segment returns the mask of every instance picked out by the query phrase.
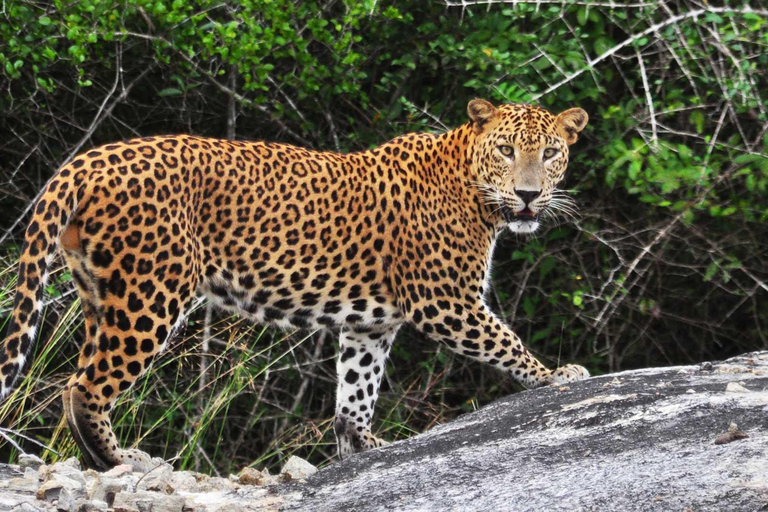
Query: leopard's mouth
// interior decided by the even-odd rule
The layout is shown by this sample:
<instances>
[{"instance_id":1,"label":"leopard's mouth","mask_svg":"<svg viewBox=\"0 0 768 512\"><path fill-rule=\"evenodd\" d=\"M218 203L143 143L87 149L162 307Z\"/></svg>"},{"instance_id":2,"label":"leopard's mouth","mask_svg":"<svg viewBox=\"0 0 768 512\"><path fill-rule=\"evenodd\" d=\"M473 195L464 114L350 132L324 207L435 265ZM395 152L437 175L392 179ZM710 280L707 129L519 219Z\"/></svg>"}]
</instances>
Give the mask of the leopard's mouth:
<instances>
[{"instance_id":1,"label":"leopard's mouth","mask_svg":"<svg viewBox=\"0 0 768 512\"><path fill-rule=\"evenodd\" d=\"M512 208L504 207L501 211L502 217L507 224L510 230L515 233L528 234L533 233L538 230L540 225L539 220L539 214L534 212L527 208L526 208L516 213Z\"/></svg>"},{"instance_id":2,"label":"leopard's mouth","mask_svg":"<svg viewBox=\"0 0 768 512\"><path fill-rule=\"evenodd\" d=\"M504 207L501 211L502 216L505 222L509 223L516 222L538 222L539 215L526 207L526 208L518 212L516 212L512 209L508 207Z\"/></svg>"}]
</instances>

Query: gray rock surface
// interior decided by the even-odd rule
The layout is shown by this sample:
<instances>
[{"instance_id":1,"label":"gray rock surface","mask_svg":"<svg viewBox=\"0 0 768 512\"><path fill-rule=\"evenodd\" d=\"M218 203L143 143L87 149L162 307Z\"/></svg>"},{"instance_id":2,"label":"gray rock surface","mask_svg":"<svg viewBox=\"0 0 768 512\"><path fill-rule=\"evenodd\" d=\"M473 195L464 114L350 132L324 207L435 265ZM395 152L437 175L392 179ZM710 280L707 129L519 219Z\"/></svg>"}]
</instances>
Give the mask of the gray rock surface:
<instances>
[{"instance_id":1,"label":"gray rock surface","mask_svg":"<svg viewBox=\"0 0 768 512\"><path fill-rule=\"evenodd\" d=\"M31 465L23 472L16 466L0 465L0 510L55 509L100 510L105 502L125 510L143 510L152 502L152 510L219 511L289 510L293 511L464 510L526 510L719 511L751 511L768 509L768 352L749 354L720 363L640 370L598 377L577 383L517 393L419 436L347 459L315 473L301 461L293 461L287 470L307 479L276 484L280 479L252 470L230 479L216 479L188 472L172 472L161 464L155 476L120 467L104 474L80 470L70 462L40 467L36 483ZM45 486L62 488L63 501L45 491L43 501L34 499Z\"/></svg>"}]
</instances>

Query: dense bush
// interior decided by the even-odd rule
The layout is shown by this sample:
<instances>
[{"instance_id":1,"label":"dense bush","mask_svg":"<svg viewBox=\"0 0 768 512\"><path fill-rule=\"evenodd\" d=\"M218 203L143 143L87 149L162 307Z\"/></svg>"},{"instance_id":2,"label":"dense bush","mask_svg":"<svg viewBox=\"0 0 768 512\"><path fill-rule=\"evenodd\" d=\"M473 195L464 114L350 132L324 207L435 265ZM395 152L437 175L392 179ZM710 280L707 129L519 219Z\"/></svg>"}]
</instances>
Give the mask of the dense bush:
<instances>
[{"instance_id":1,"label":"dense bush","mask_svg":"<svg viewBox=\"0 0 768 512\"><path fill-rule=\"evenodd\" d=\"M577 105L590 112L591 124L574 150L567 184L581 206L580 214L531 238L506 236L497 247L490 303L546 363L579 362L597 373L635 367L700 362L768 346L768 243L768 100L767 11L728 1L715 8L693 0L628 2L548 0L532 3L464 0L344 1L255 0L225 1L6 0L0 13L0 229L0 308L7 319L20 238L36 193L61 164L93 145L140 135L185 132L231 138L276 140L323 149L347 151L370 147L409 130L440 131L464 122L466 102L476 96L499 102L532 102L556 111ZM323 333L279 333L213 314L206 334L206 307L201 304L176 346L155 363L155 376L141 380L113 417L124 444L139 440L143 448L205 471L225 471L248 464L274 465L293 451L322 464L333 454L334 338ZM394 350L375 425L385 438L405 437L515 389L502 375L422 341L417 333L405 330ZM63 424L57 394L73 363L84 330L66 268L59 268L48 291L50 300L31 378L0 409L2 424L30 438L0 430L28 450L40 442L66 456L75 450ZM208 367L201 354L212 336ZM0 451L10 455L16 450L9 442Z\"/></svg>"}]
</instances>

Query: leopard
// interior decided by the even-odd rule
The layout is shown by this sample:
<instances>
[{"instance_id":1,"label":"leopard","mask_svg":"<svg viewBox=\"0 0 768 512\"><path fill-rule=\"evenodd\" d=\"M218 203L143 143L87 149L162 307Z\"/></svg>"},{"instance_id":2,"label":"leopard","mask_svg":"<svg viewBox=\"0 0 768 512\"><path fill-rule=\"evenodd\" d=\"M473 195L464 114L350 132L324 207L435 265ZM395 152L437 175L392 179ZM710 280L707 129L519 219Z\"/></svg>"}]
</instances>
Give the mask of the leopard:
<instances>
[{"instance_id":1,"label":"leopard","mask_svg":"<svg viewBox=\"0 0 768 512\"><path fill-rule=\"evenodd\" d=\"M7 397L26 368L40 330L44 291L57 248L61 249L81 300L85 331L76 366L62 392L63 414L85 465L102 471L123 463L139 467L147 462L143 451L120 448L109 417L117 398L131 388L170 343L196 300L207 299L214 305L261 324L298 329L328 329L339 334L334 430L340 459L388 444L372 433L372 419L388 356L399 329L405 324L451 350L499 369L527 389L588 379L587 369L573 363L550 369L533 356L518 336L489 308L486 299L495 244L502 232L535 233L555 201L569 161L569 150L587 124L589 115L579 107L555 115L542 107L523 104L499 104L476 98L467 104L467 122L443 133L408 133L371 149L348 153L318 151L275 142L228 140L191 135L165 135L140 138L99 146L74 157L51 177L33 208L20 253L13 307L0 353L0 397Z\"/></svg>"}]
</instances>

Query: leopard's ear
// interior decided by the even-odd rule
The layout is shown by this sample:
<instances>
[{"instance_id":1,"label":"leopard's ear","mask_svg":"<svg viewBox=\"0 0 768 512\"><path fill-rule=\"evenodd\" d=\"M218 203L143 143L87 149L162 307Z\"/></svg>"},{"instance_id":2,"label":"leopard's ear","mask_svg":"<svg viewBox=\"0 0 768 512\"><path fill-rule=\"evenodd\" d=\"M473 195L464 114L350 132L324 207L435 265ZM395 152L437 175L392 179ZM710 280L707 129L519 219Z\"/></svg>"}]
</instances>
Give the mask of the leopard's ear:
<instances>
[{"instance_id":1,"label":"leopard's ear","mask_svg":"<svg viewBox=\"0 0 768 512\"><path fill-rule=\"evenodd\" d=\"M578 134L584 129L588 122L589 118L587 113L582 108L572 108L561 113L557 116L555 125L558 133L566 142L569 146L578 140Z\"/></svg>"},{"instance_id":2,"label":"leopard's ear","mask_svg":"<svg viewBox=\"0 0 768 512\"><path fill-rule=\"evenodd\" d=\"M469 102L467 109L468 114L474 129L477 134L481 133L486 125L493 119L497 111L495 107L488 101L481 99L475 99Z\"/></svg>"}]
</instances>

